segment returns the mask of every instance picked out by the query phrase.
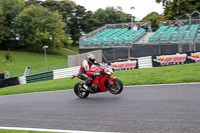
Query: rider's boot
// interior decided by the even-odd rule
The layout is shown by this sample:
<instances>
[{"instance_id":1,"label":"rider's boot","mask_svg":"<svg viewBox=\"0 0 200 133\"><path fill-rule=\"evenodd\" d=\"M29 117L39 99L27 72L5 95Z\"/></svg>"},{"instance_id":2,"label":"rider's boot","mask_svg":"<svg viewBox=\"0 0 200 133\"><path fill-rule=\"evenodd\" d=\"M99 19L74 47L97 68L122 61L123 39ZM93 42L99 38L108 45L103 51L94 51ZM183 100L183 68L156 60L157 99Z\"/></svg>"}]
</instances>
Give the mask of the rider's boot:
<instances>
[{"instance_id":1,"label":"rider's boot","mask_svg":"<svg viewBox=\"0 0 200 133\"><path fill-rule=\"evenodd\" d=\"M85 82L83 86L87 91L90 91L90 87L88 85L87 86Z\"/></svg>"},{"instance_id":2,"label":"rider's boot","mask_svg":"<svg viewBox=\"0 0 200 133\"><path fill-rule=\"evenodd\" d=\"M90 85L92 80L90 76L88 79L87 78L83 86L86 90L90 91Z\"/></svg>"}]
</instances>

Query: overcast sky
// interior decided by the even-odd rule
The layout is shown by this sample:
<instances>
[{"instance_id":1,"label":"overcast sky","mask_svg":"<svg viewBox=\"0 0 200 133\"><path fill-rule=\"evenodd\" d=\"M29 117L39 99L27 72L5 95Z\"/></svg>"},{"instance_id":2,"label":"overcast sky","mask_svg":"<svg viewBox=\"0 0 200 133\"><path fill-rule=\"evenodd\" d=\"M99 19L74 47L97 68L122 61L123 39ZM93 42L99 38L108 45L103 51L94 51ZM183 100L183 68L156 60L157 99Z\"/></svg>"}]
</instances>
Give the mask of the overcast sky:
<instances>
[{"instance_id":1,"label":"overcast sky","mask_svg":"<svg viewBox=\"0 0 200 133\"><path fill-rule=\"evenodd\" d=\"M122 7L124 13L132 14L137 17L137 20L140 20L148 14L152 12L158 12L159 14L163 13L163 8L162 4L158 4L154 1L156 0L71 0L73 1L77 4L78 4L85 7L86 9L94 12L95 11L99 8L103 8L104 9L109 6L112 6L116 8L118 6ZM133 6L136 9L132 11L130 8Z\"/></svg>"}]
</instances>

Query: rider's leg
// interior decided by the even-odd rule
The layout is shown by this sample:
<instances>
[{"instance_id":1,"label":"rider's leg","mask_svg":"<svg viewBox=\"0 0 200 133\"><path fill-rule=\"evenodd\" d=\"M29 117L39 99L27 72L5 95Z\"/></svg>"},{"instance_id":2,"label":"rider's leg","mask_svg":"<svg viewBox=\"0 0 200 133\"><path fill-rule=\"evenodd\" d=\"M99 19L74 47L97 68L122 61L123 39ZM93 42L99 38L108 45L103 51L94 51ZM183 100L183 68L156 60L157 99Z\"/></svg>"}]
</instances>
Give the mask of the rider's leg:
<instances>
[{"instance_id":1,"label":"rider's leg","mask_svg":"<svg viewBox=\"0 0 200 133\"><path fill-rule=\"evenodd\" d=\"M85 74L81 74L80 77L81 79L85 81L85 84L83 85L85 89L89 90L90 89L91 81L92 83L92 78Z\"/></svg>"}]
</instances>

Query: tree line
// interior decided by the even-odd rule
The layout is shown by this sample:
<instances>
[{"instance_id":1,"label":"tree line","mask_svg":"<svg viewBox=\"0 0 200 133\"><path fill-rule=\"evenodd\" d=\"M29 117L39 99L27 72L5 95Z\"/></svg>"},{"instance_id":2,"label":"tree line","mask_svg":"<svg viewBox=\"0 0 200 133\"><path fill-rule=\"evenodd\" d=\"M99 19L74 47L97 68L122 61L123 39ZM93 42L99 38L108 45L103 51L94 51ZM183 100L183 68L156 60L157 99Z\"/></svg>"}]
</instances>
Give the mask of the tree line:
<instances>
[{"instance_id":1,"label":"tree line","mask_svg":"<svg viewBox=\"0 0 200 133\"><path fill-rule=\"evenodd\" d=\"M115 7L108 7L104 9L98 9L94 12L88 11L82 6L77 4L72 1L68 0L14 0L0 0L0 49L18 49L16 48L24 49L28 49L32 51L42 51L41 46L48 45L50 50L72 44L74 45L78 45L79 37L96 29L106 24L121 23L127 23L131 21L131 14L124 13L121 7L113 8ZM144 17L141 21L151 21L153 30L157 29L159 25L159 21L172 19L185 13L190 13L195 10L200 11L200 2L193 0L156 0L157 3L163 3L164 7L164 13L160 14L153 12Z\"/></svg>"},{"instance_id":2,"label":"tree line","mask_svg":"<svg viewBox=\"0 0 200 133\"><path fill-rule=\"evenodd\" d=\"M70 44L77 45L79 40L79 37L83 35L109 23L119 23L130 22L130 14L123 13L120 7L116 8L112 7L108 7L105 9L98 9L96 12L86 11L85 7L79 5L69 0L63 0L59 1L53 0L48 0L44 1L40 0L0 0L0 49L8 49L6 48L14 49L19 48L28 49L32 51L42 51L41 46L48 45L50 50L66 45L66 46Z\"/></svg>"},{"instance_id":3,"label":"tree line","mask_svg":"<svg viewBox=\"0 0 200 133\"><path fill-rule=\"evenodd\" d=\"M196 11L200 12L200 1L198 0L154 0L158 3L162 3L162 4L164 8L164 12L161 14L155 13L157 12L152 12L142 19L143 22L148 21L150 21L152 24L152 30L155 31L159 26L159 22L161 21L168 20L172 20L176 19L174 17L181 19L187 19L189 18L185 15L186 13L190 14ZM200 16L197 16L198 19ZM197 13L196 15L198 15Z\"/></svg>"}]
</instances>

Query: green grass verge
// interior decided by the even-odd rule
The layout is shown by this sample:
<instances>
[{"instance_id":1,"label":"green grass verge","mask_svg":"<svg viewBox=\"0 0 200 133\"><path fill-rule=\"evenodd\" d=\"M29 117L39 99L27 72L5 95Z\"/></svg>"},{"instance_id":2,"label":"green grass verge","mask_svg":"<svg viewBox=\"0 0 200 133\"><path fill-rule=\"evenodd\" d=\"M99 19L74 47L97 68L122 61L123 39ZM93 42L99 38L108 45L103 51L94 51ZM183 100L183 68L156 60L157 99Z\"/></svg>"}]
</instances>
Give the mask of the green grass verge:
<instances>
[{"instance_id":1,"label":"green grass verge","mask_svg":"<svg viewBox=\"0 0 200 133\"><path fill-rule=\"evenodd\" d=\"M119 71L114 73L113 76L117 77L122 81L124 85L135 85L156 84L177 83L198 82L200 82L200 63L196 64L192 64L180 65L163 67L159 67L144 69L139 69L123 71ZM73 89L74 84L78 81L81 81L78 78L71 80L71 78L64 78L66 79L61 79L45 81L41 82L29 83L29 84L13 86L2 88L0 88L0 95L8 95L12 94L29 93L34 92L51 91L62 90Z\"/></svg>"},{"instance_id":2,"label":"green grass verge","mask_svg":"<svg viewBox=\"0 0 200 133\"><path fill-rule=\"evenodd\" d=\"M70 49L71 50L79 53L79 46L67 46L66 48Z\"/></svg>"},{"instance_id":3,"label":"green grass verge","mask_svg":"<svg viewBox=\"0 0 200 133\"><path fill-rule=\"evenodd\" d=\"M0 129L0 133L56 133L54 132L46 132L32 131L28 131L14 130L6 130Z\"/></svg>"},{"instance_id":4,"label":"green grass verge","mask_svg":"<svg viewBox=\"0 0 200 133\"><path fill-rule=\"evenodd\" d=\"M8 71L10 72L10 76L16 76L23 75L26 66L31 66L31 70L37 70L46 67L44 55L43 53L38 53L24 52L14 51L10 51L12 58L13 61L11 62L6 61L5 54L8 51L0 51L0 73L3 71ZM50 66L65 62L66 62L67 65L68 59L68 55L74 55L74 53L64 50L60 49L62 50L54 50L54 53L57 55L53 55L47 54L47 58L48 66Z\"/></svg>"}]
</instances>

